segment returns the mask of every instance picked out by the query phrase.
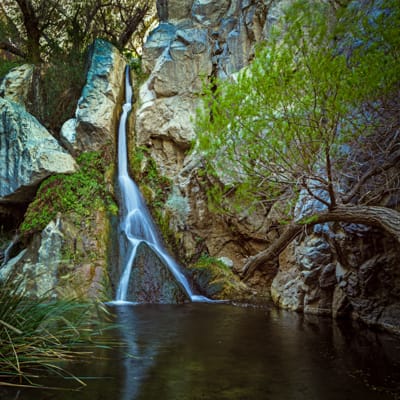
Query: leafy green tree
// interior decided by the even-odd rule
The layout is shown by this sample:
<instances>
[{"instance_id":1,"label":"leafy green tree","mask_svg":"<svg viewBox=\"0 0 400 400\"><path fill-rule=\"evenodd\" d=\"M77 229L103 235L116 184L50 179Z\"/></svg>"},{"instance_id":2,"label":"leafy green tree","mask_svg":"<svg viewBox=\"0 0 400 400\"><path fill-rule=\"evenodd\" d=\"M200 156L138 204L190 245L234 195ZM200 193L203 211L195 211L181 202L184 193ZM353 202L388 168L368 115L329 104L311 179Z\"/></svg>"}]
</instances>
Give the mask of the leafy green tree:
<instances>
[{"instance_id":1,"label":"leafy green tree","mask_svg":"<svg viewBox=\"0 0 400 400\"><path fill-rule=\"evenodd\" d=\"M239 202L248 206L270 205L279 199L289 204L289 199L297 200L300 194L314 200L315 208L288 224L277 241L264 251L251 258L244 267L248 274L262 264L278 255L306 226L332 221L361 223L382 228L400 240L400 213L382 202L390 197L389 205L398 202L399 191L398 172L400 157L398 137L399 106L396 100L400 74L400 44L398 27L400 23L400 5L394 0L353 2L340 6L339 2L297 1L287 8L281 20L271 30L268 41L261 46L250 66L229 81L216 81L206 90L204 107L198 118L199 147L208 162L208 171L224 183L213 187L222 202L226 193L234 193Z\"/></svg>"},{"instance_id":2,"label":"leafy green tree","mask_svg":"<svg viewBox=\"0 0 400 400\"><path fill-rule=\"evenodd\" d=\"M110 41L121 48L130 45L135 47L139 46L146 30L155 19L155 2L142 1L116 0L107 1L103 0L68 0L64 1L52 0L3 0L0 5L0 50L36 64L46 61L53 56L57 56L72 51L76 52L86 48L96 37L101 37Z\"/></svg>"}]
</instances>

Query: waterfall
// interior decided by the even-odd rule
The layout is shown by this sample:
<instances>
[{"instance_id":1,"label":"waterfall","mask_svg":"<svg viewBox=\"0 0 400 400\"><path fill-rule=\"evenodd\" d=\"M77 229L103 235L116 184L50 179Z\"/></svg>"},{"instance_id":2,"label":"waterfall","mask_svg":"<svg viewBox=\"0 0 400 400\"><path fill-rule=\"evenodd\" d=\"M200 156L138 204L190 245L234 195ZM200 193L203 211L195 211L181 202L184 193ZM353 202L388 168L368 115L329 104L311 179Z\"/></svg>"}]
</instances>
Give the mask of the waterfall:
<instances>
[{"instance_id":1,"label":"waterfall","mask_svg":"<svg viewBox=\"0 0 400 400\"><path fill-rule=\"evenodd\" d=\"M0 254L2 257L2 261L0 258L0 267L6 265L10 258L10 255L13 248L19 242L20 238L21 237L17 234L16 234L5 249L4 250L2 255Z\"/></svg>"},{"instance_id":2,"label":"waterfall","mask_svg":"<svg viewBox=\"0 0 400 400\"><path fill-rule=\"evenodd\" d=\"M127 119L132 107L132 89L130 78L129 67L127 67L125 74L125 101L120 118L118 132L118 180L120 191L120 229L122 233L120 241L127 241L127 250L123 261L124 265L116 295L116 302L123 302L127 300L128 289L132 266L134 261L137 249L141 242L145 242L163 261L168 267L170 271L192 301L210 301L206 298L198 295L194 295L186 278L182 273L178 265L168 253L164 246L138 187L130 177L128 171L128 163L126 130Z\"/></svg>"}]
</instances>

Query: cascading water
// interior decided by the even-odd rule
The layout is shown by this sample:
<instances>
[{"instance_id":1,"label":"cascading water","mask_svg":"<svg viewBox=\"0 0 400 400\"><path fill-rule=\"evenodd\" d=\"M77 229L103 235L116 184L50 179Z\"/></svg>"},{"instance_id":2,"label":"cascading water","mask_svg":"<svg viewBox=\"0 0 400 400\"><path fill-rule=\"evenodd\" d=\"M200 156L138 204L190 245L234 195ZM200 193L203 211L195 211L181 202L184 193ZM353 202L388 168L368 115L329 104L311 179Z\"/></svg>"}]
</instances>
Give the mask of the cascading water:
<instances>
[{"instance_id":1,"label":"cascading water","mask_svg":"<svg viewBox=\"0 0 400 400\"><path fill-rule=\"evenodd\" d=\"M127 241L125 256L123 261L124 265L116 295L116 302L123 302L127 300L128 289L132 266L134 261L137 249L140 243L144 242L162 259L178 282L192 301L209 301L209 299L198 295L194 295L186 278L181 272L178 265L167 252L164 247L146 205L138 188L134 181L130 177L128 171L128 165L126 131L127 119L132 107L132 87L130 81L129 67L127 67L125 74L125 101L120 118L118 134L118 179L120 191L120 203L121 213L120 228L123 235L120 240Z\"/></svg>"}]
</instances>

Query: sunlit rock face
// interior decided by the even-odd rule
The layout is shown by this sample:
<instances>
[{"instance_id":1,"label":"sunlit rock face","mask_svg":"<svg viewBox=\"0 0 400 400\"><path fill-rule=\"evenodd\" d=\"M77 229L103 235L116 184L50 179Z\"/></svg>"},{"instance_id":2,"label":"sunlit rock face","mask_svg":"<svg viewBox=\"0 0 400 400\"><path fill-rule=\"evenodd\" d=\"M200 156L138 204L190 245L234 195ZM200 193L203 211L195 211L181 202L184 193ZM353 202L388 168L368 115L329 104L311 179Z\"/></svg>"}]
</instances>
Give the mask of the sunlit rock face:
<instances>
[{"instance_id":1,"label":"sunlit rock face","mask_svg":"<svg viewBox=\"0 0 400 400\"><path fill-rule=\"evenodd\" d=\"M267 9L259 2L254 1L158 0L157 5L160 24L149 36L143 48L143 70L149 77L140 88L135 121L136 144L148 148L161 173L174 181L174 198L181 197L188 206L185 213L170 199L169 219L170 227L179 237L180 257L187 260L204 251L216 257L227 257L233 264L234 269L240 267L248 255L261 250L265 243L265 228L266 214L262 209L252 214L227 219L210 213L201 175L202 163L192 155L188 156L188 151L196 137L194 122L200 102L199 98L203 85L213 77L226 77L247 65L254 53L254 44L263 38L267 27Z\"/></svg>"},{"instance_id":2,"label":"sunlit rock face","mask_svg":"<svg viewBox=\"0 0 400 400\"><path fill-rule=\"evenodd\" d=\"M123 84L124 69L126 64L124 59L118 50L108 42L98 39L92 44L90 59L90 66L87 75L86 83L84 87L76 109L75 118L69 120L64 123L61 132L61 139L64 145L70 150L72 154L78 154L83 151L88 151L97 150L105 144L113 144L115 141L115 133L117 125L118 112L117 108L122 98L124 89Z\"/></svg>"},{"instance_id":3,"label":"sunlit rock face","mask_svg":"<svg viewBox=\"0 0 400 400\"><path fill-rule=\"evenodd\" d=\"M136 120L136 131L138 144L150 146L154 157L162 170L169 176L174 176L182 167L185 152L190 146L195 136L193 124L196 109L199 105L198 97L204 83L212 76L226 77L247 65L254 52L254 44L262 38L266 20L266 9L251 1L216 1L198 0L181 2L182 1L158 1L158 8L160 24L150 35L144 46L143 53L143 71L149 74L149 78L141 88L139 96L139 107Z\"/></svg>"},{"instance_id":4,"label":"sunlit rock face","mask_svg":"<svg viewBox=\"0 0 400 400\"><path fill-rule=\"evenodd\" d=\"M7 74L3 79L0 84L0 96L6 98L6 99L20 104L25 106L28 100L29 91L32 83L32 81L34 66L30 64L25 64L14 68L10 71Z\"/></svg>"},{"instance_id":5,"label":"sunlit rock face","mask_svg":"<svg viewBox=\"0 0 400 400\"><path fill-rule=\"evenodd\" d=\"M76 169L76 164L70 154L61 147L53 136L30 114L19 104L0 98L0 166L0 202L25 202L30 200L38 184L45 178L56 173L73 173Z\"/></svg>"}]
</instances>

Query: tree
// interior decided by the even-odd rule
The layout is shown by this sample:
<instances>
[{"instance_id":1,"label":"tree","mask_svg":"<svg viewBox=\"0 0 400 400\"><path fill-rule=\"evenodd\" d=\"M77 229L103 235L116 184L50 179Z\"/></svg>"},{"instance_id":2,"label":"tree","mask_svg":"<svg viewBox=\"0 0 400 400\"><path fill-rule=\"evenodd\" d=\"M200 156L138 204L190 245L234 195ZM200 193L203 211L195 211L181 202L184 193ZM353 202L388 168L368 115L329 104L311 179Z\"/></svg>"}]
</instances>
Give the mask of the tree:
<instances>
[{"instance_id":1,"label":"tree","mask_svg":"<svg viewBox=\"0 0 400 400\"><path fill-rule=\"evenodd\" d=\"M154 20L155 16L155 2L120 0L87 0L83 1L67 0L61 2L57 0L4 0L0 5L0 49L32 63L37 64L70 51L81 52L97 37L102 37L112 42L120 48L130 45L138 47L143 39L145 31Z\"/></svg>"},{"instance_id":2,"label":"tree","mask_svg":"<svg viewBox=\"0 0 400 400\"><path fill-rule=\"evenodd\" d=\"M199 141L198 147L208 161L208 171L225 183L213 188L221 200L226 192L233 193L243 205L269 206L277 200L288 202L306 196L314 201L314 208L306 214L293 215L293 210L288 206L290 217L279 239L263 252L249 259L244 268L247 274L276 256L306 227L331 221L360 223L384 229L400 241L400 212L393 207L400 202L399 167L400 163L398 102L400 47L398 28L400 21L400 7L395 0L379 1L372 0L331 6L326 2L295 1L286 11L280 22L271 30L269 39L258 51L253 62L232 81L215 81L206 91L204 107L198 118Z\"/></svg>"},{"instance_id":3,"label":"tree","mask_svg":"<svg viewBox=\"0 0 400 400\"><path fill-rule=\"evenodd\" d=\"M155 1L105 0L2 0L0 4L0 59L7 60L0 68L2 75L17 62L29 62L35 64L31 94L32 101L28 105L28 110L38 118L56 137L64 121L72 115L85 79L85 52L89 45L98 37L104 38L123 50L128 47L131 54L138 55L147 31L155 19Z\"/></svg>"}]
</instances>

